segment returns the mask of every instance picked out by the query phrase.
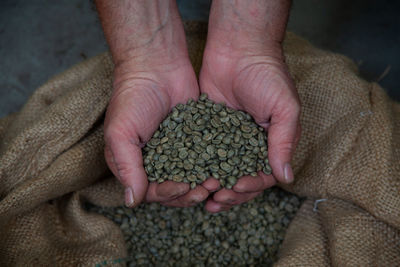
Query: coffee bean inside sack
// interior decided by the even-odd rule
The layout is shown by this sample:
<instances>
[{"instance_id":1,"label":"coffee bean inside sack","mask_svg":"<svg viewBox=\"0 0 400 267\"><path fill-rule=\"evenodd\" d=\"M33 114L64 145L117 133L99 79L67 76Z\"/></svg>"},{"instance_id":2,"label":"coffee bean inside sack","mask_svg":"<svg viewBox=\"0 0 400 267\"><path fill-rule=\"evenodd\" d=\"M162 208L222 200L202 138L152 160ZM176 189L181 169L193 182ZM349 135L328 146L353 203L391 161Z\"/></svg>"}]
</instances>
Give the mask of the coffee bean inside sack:
<instances>
[{"instance_id":1,"label":"coffee bean inside sack","mask_svg":"<svg viewBox=\"0 0 400 267\"><path fill-rule=\"evenodd\" d=\"M218 179L222 187L231 189L240 177L247 175L256 177L258 172L262 171L266 174L271 174L271 168L268 161L267 137L263 128L257 125L249 114L227 107L222 103L215 103L207 98L207 94L202 94L198 101L190 100L185 104L178 104L162 123L143 149L144 166L150 182L156 182L161 183L168 180L178 182L189 183L192 190L211 176Z\"/></svg>"},{"instance_id":2,"label":"coffee bean inside sack","mask_svg":"<svg viewBox=\"0 0 400 267\"><path fill-rule=\"evenodd\" d=\"M266 190L258 197L246 203L233 207L228 211L212 214L204 210L204 203L193 207L183 208L175 208L163 206L158 203L142 204L133 209L124 207L109 208L92 206L88 208L109 218L119 225L124 237L128 253L128 257L121 260L129 266L271 266L278 258L278 253L288 226L300 206L301 200L296 196L275 187Z\"/></svg>"}]
</instances>

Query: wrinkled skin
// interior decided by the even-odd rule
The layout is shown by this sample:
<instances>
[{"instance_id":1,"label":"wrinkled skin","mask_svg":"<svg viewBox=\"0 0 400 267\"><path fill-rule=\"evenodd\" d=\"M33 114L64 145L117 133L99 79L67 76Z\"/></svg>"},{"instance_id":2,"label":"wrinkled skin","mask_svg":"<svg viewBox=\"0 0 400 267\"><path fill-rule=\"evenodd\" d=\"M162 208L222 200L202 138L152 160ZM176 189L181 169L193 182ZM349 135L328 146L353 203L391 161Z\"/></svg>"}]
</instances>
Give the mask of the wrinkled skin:
<instances>
[{"instance_id":1,"label":"wrinkled skin","mask_svg":"<svg viewBox=\"0 0 400 267\"><path fill-rule=\"evenodd\" d=\"M258 180L250 176L240 178L232 190L224 189L218 192L207 202L206 209L212 212L216 212L229 209L233 205L244 203L260 194L264 190L272 186L278 181L285 183L290 181L286 181L284 171L281 166L290 161L300 135L300 126L299 122L300 106L298 95L285 65L279 44L270 44L268 49L240 50L222 48L206 49L203 61L203 65L200 76L200 87L202 92L207 93L212 100L225 103L232 108L243 110L252 115L256 122L268 132L269 161L273 171L273 175L269 175L259 172Z\"/></svg>"}]
</instances>

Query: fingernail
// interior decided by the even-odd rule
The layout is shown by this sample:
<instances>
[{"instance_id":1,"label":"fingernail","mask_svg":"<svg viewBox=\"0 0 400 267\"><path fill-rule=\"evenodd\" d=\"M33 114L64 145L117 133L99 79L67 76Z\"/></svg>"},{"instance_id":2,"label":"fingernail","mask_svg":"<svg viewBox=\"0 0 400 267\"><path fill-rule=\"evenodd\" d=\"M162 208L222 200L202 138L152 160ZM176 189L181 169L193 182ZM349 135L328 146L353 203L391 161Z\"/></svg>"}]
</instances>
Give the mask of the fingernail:
<instances>
[{"instance_id":1,"label":"fingernail","mask_svg":"<svg viewBox=\"0 0 400 267\"><path fill-rule=\"evenodd\" d=\"M131 187L127 187L125 190L125 204L128 208L133 207L135 203L133 195L133 191Z\"/></svg>"},{"instance_id":2,"label":"fingernail","mask_svg":"<svg viewBox=\"0 0 400 267\"><path fill-rule=\"evenodd\" d=\"M284 176L286 183L290 183L293 182L294 178L293 171L291 167L290 163L286 163L284 166Z\"/></svg>"}]
</instances>

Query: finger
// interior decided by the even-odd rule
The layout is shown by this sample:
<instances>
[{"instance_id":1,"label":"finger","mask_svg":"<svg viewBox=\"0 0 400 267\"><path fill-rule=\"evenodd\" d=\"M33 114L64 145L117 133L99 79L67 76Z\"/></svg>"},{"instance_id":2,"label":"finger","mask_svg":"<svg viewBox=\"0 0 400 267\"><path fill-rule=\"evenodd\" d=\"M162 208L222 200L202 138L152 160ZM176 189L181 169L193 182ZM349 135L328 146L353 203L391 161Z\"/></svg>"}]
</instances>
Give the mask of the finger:
<instances>
[{"instance_id":1,"label":"finger","mask_svg":"<svg viewBox=\"0 0 400 267\"><path fill-rule=\"evenodd\" d=\"M254 198L259 195L262 191L249 193L239 193L235 192L232 190L223 189L214 194L213 199L216 202L222 205L238 205L248 201Z\"/></svg>"},{"instance_id":2,"label":"finger","mask_svg":"<svg viewBox=\"0 0 400 267\"><path fill-rule=\"evenodd\" d=\"M228 189L224 188L219 191L215 193L214 194L212 199L216 202L220 204L229 205L234 205L237 203L237 199L239 196L241 194Z\"/></svg>"},{"instance_id":3,"label":"finger","mask_svg":"<svg viewBox=\"0 0 400 267\"><path fill-rule=\"evenodd\" d=\"M271 175L267 175L262 172L258 172L258 176L257 177L249 176L245 176L241 177L238 181L233 187L232 189L236 192L241 193L249 193L261 191L265 190L265 189L273 186L277 183L276 182L275 178Z\"/></svg>"},{"instance_id":4,"label":"finger","mask_svg":"<svg viewBox=\"0 0 400 267\"><path fill-rule=\"evenodd\" d=\"M233 206L231 205L226 205L219 203L218 203L211 199L209 199L206 204L205 207L206 210L211 213L215 213L223 211L227 211L228 210Z\"/></svg>"},{"instance_id":5,"label":"finger","mask_svg":"<svg viewBox=\"0 0 400 267\"><path fill-rule=\"evenodd\" d=\"M210 177L212 178L209 178L205 181L202 184L202 186L208 190L209 192L213 192L217 191L220 187L220 184L218 180L214 178Z\"/></svg>"},{"instance_id":6,"label":"finger","mask_svg":"<svg viewBox=\"0 0 400 267\"><path fill-rule=\"evenodd\" d=\"M299 105L294 101L290 101L293 103L285 103L288 107L274 113L271 118L271 123L268 128L268 158L273 172L273 176L279 181L283 183L291 183L294 178L293 171L290 164L293 152L294 152L296 143L296 137L298 133L299 118L300 110Z\"/></svg>"},{"instance_id":7,"label":"finger","mask_svg":"<svg viewBox=\"0 0 400 267\"><path fill-rule=\"evenodd\" d=\"M160 184L156 183L150 183L147 191L146 198L146 202L165 202L170 201L179 197L187 193L190 189L189 185L185 183L180 183L172 181L166 181Z\"/></svg>"},{"instance_id":8,"label":"finger","mask_svg":"<svg viewBox=\"0 0 400 267\"><path fill-rule=\"evenodd\" d=\"M125 203L127 207L133 207L141 203L145 196L148 184L147 176L143 167L141 149L137 145L133 144L122 136L119 136L115 134L111 134L112 138L105 136L106 141L105 156L107 163L113 173L117 178L125 187ZM113 140L119 140L117 142Z\"/></svg>"},{"instance_id":9,"label":"finger","mask_svg":"<svg viewBox=\"0 0 400 267\"><path fill-rule=\"evenodd\" d=\"M205 200L209 195L209 194L208 190L204 188L205 187L198 185L195 189L191 190L187 193L173 200L166 202L161 203L166 206L181 207L188 207L193 206Z\"/></svg>"}]
</instances>

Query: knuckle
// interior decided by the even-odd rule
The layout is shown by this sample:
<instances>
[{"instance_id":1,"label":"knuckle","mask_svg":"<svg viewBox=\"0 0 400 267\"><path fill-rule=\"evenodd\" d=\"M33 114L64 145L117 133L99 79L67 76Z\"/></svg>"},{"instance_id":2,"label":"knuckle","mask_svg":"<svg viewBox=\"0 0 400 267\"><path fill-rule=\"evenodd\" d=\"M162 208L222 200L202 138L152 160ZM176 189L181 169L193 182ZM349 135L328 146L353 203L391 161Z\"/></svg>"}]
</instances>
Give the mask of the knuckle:
<instances>
[{"instance_id":1,"label":"knuckle","mask_svg":"<svg viewBox=\"0 0 400 267\"><path fill-rule=\"evenodd\" d=\"M279 146L278 151L283 154L291 154L294 148L294 140L292 141L285 141L280 143Z\"/></svg>"},{"instance_id":2,"label":"knuckle","mask_svg":"<svg viewBox=\"0 0 400 267\"><path fill-rule=\"evenodd\" d=\"M111 140L117 139L117 140L122 138L124 135L122 129L112 124L105 126L104 131L104 138L106 142L107 143L111 142Z\"/></svg>"},{"instance_id":3,"label":"knuckle","mask_svg":"<svg viewBox=\"0 0 400 267\"><path fill-rule=\"evenodd\" d=\"M179 193L175 192L169 192L166 194L166 198L170 199L171 200L178 198L178 197L182 195L178 192Z\"/></svg>"},{"instance_id":4,"label":"knuckle","mask_svg":"<svg viewBox=\"0 0 400 267\"><path fill-rule=\"evenodd\" d=\"M166 196L167 198L173 200L171 199L175 199L185 194L187 192L183 189L179 189L175 190L166 192Z\"/></svg>"},{"instance_id":5,"label":"knuckle","mask_svg":"<svg viewBox=\"0 0 400 267\"><path fill-rule=\"evenodd\" d=\"M266 176L264 176L262 177L263 185L260 189L260 190L253 192L256 193L261 194L263 191L275 185L276 183L276 181L273 177L272 180Z\"/></svg>"},{"instance_id":6,"label":"knuckle","mask_svg":"<svg viewBox=\"0 0 400 267\"><path fill-rule=\"evenodd\" d=\"M187 206L191 206L195 205L200 202L197 196L193 195L188 195L188 197L185 197L184 200L185 204L189 205Z\"/></svg>"},{"instance_id":7,"label":"knuckle","mask_svg":"<svg viewBox=\"0 0 400 267\"><path fill-rule=\"evenodd\" d=\"M203 193L201 194L197 194L191 197L191 202L193 203L197 203L195 204L202 202L207 196L207 194Z\"/></svg>"}]
</instances>

